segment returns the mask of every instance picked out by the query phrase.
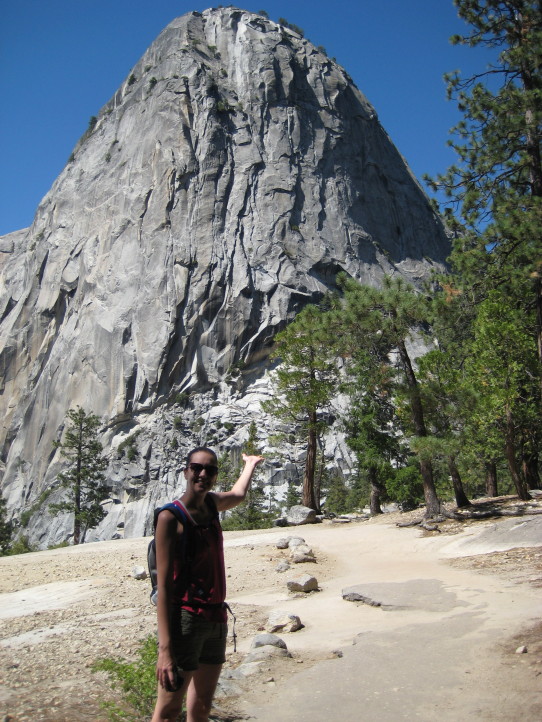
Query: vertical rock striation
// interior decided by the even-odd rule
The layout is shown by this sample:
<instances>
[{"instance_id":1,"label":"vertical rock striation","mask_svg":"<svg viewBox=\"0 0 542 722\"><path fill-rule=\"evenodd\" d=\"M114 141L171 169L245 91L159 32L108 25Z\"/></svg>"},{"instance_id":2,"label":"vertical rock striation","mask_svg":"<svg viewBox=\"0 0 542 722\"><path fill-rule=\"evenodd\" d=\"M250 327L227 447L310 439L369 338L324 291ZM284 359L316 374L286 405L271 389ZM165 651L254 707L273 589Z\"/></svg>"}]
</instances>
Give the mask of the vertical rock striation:
<instances>
[{"instance_id":1,"label":"vertical rock striation","mask_svg":"<svg viewBox=\"0 0 542 722\"><path fill-rule=\"evenodd\" d=\"M375 285L384 273L398 273L415 282L446 259L448 240L424 193L378 121L376 113L342 68L295 32L252 13L232 8L191 13L173 21L157 38L75 148L69 162L39 206L31 228L0 238L0 331L2 488L10 508L18 515L53 484L60 462L51 444L61 433L66 411L78 404L104 418L104 441L114 447L133 429L146 432L138 439L137 470L113 455L110 472L113 505L110 520L126 512L126 504L138 502L137 519L126 533L144 533L148 507L170 490L180 460L168 465L164 450L173 419L167 412L176 395L197 392L201 400L180 416L213 422L211 403L241 403L264 372L272 337L306 302L315 301L333 285L340 270ZM36 513L30 531L43 542L66 533L66 521L43 522ZM198 437L185 427L180 445L183 450ZM248 371L232 385L232 371L241 361Z\"/></svg>"}]
</instances>

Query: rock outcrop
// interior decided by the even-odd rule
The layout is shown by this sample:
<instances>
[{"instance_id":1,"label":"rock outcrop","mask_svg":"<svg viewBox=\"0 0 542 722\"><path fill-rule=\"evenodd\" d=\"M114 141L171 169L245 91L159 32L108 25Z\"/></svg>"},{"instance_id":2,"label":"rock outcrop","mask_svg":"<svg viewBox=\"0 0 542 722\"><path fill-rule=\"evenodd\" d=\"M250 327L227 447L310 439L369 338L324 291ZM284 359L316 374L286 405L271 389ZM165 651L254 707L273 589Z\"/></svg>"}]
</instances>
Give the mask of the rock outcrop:
<instances>
[{"instance_id":1,"label":"rock outcrop","mask_svg":"<svg viewBox=\"0 0 542 722\"><path fill-rule=\"evenodd\" d=\"M3 493L15 518L30 511L29 536L43 545L68 536L68 518L49 518L42 509L43 493L52 488L62 462L52 443L61 437L66 411L79 405L104 419L103 444L110 454L108 516L92 538L142 534L149 530L149 509L174 491L187 447L206 439L222 448L238 446L252 417L261 414L258 401L266 392L265 372L273 336L306 304L331 289L340 270L373 285L386 273L397 273L416 283L448 255L447 237L428 200L383 129L374 110L341 67L296 32L253 13L231 8L191 13L173 21L144 54L110 102L93 119L66 166L38 208L32 227L0 238L0 439ZM267 474L269 483L282 483L289 471L279 464ZM258 422L263 443L267 424Z\"/></svg>"}]
</instances>

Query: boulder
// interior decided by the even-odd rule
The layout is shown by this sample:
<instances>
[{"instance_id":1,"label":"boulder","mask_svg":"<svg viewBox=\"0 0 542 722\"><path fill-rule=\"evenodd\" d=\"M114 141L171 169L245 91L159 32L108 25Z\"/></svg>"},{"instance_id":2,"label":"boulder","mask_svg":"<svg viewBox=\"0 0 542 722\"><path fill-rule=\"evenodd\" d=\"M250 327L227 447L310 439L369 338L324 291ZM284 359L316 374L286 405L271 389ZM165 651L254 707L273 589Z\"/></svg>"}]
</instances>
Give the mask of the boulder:
<instances>
[{"instance_id":1,"label":"boulder","mask_svg":"<svg viewBox=\"0 0 542 722\"><path fill-rule=\"evenodd\" d=\"M316 523L318 523L316 511L307 507L300 505L289 507L286 517L289 525L294 526Z\"/></svg>"},{"instance_id":2,"label":"boulder","mask_svg":"<svg viewBox=\"0 0 542 722\"><path fill-rule=\"evenodd\" d=\"M251 649L270 645L279 648L286 649L287 647L286 643L279 637L274 634L268 633L260 634L253 638L251 645Z\"/></svg>"},{"instance_id":3,"label":"boulder","mask_svg":"<svg viewBox=\"0 0 542 722\"><path fill-rule=\"evenodd\" d=\"M266 645L259 647L252 650L244 657L243 664L247 664L279 657L291 657L290 652L286 649L277 647L273 645Z\"/></svg>"},{"instance_id":4,"label":"boulder","mask_svg":"<svg viewBox=\"0 0 542 722\"><path fill-rule=\"evenodd\" d=\"M304 625L301 622L300 618L295 614L280 610L274 610L270 615L267 621L266 626L268 632L273 633L281 631L282 632L294 632L302 629Z\"/></svg>"},{"instance_id":5,"label":"boulder","mask_svg":"<svg viewBox=\"0 0 542 722\"><path fill-rule=\"evenodd\" d=\"M289 591L294 592L302 592L306 593L318 590L318 583L315 577L308 574L304 574L297 578L287 582L287 587Z\"/></svg>"}]
</instances>

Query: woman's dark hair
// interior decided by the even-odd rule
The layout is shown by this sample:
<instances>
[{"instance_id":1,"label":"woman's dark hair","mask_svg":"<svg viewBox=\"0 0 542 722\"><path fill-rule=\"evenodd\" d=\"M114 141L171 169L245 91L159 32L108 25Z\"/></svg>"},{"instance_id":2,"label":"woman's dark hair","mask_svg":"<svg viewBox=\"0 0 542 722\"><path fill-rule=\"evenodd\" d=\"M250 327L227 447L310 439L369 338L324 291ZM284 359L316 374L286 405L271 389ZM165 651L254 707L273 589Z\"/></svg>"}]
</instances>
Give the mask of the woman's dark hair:
<instances>
[{"instance_id":1,"label":"woman's dark hair","mask_svg":"<svg viewBox=\"0 0 542 722\"><path fill-rule=\"evenodd\" d=\"M205 452L211 454L215 459L218 463L218 459L216 454L211 448L201 446L193 449L187 454L186 459L186 468L189 464L193 455L198 452Z\"/></svg>"}]
</instances>

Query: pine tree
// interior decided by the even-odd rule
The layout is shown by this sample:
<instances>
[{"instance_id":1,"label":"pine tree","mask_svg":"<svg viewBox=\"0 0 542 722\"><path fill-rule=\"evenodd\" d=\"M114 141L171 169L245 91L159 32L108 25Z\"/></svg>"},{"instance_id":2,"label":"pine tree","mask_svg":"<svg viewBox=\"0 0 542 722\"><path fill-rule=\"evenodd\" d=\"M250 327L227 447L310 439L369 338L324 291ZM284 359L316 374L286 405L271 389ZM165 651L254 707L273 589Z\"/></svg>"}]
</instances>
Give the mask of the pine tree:
<instances>
[{"instance_id":1,"label":"pine tree","mask_svg":"<svg viewBox=\"0 0 542 722\"><path fill-rule=\"evenodd\" d=\"M96 415L86 413L80 406L77 409L68 411L69 426L62 442L56 442L55 447L68 462L67 469L57 476L62 487L68 489L67 499L59 503L49 505L49 510L54 513L69 512L74 513L73 543L78 544L84 541L85 534L88 529L96 526L106 516L102 503L108 496L104 473L108 461L102 456L102 446L97 437L100 421Z\"/></svg>"},{"instance_id":2,"label":"pine tree","mask_svg":"<svg viewBox=\"0 0 542 722\"><path fill-rule=\"evenodd\" d=\"M343 478L339 473L335 473L329 480L327 487L325 506L327 512L331 512L337 514L342 514L350 510L349 505L349 491Z\"/></svg>"},{"instance_id":3,"label":"pine tree","mask_svg":"<svg viewBox=\"0 0 542 722\"><path fill-rule=\"evenodd\" d=\"M416 330L420 331L429 314L425 299L402 280L385 277L381 290L365 286L343 275L338 280L344 292L344 301L341 307L331 312L334 321L335 341L342 354L352 359L349 364L359 385L358 395L368 405L366 418L360 427L367 442L371 439L372 448L368 446L366 461L375 484L380 483L377 474L377 461L389 460L392 454L385 455L382 450L395 442L391 434L386 436L382 420L377 415L378 395L383 393L390 404L395 426L399 428L406 424L407 430L414 439L422 439L428 436L420 387L407 343ZM431 517L439 513L440 505L436 491L432 462L429 457L419 454L418 461L423 484L427 515ZM371 409L371 398L377 402Z\"/></svg>"},{"instance_id":4,"label":"pine tree","mask_svg":"<svg viewBox=\"0 0 542 722\"><path fill-rule=\"evenodd\" d=\"M285 504L287 508L301 504L301 495L300 491L291 478L288 482L287 491L285 500Z\"/></svg>"},{"instance_id":5,"label":"pine tree","mask_svg":"<svg viewBox=\"0 0 542 722\"><path fill-rule=\"evenodd\" d=\"M266 497L264 486L261 480L261 475L257 470L253 477L245 500L231 511L227 513L222 522L224 530L243 529L252 529L265 528L269 526L271 517L269 508L270 502ZM221 486L216 488L221 489L231 488L241 472L242 465L234 461L234 455L226 453L222 455L219 462ZM242 453L249 455L260 455L260 451L257 442L257 427L254 421L250 423L248 440L243 444Z\"/></svg>"},{"instance_id":6,"label":"pine tree","mask_svg":"<svg viewBox=\"0 0 542 722\"><path fill-rule=\"evenodd\" d=\"M433 187L444 190L460 220L455 226L456 236L451 257L452 272L446 284L468 310L470 337L459 332L455 342L487 361L494 373L485 373L475 358L465 364L463 385L478 388L475 432L468 445L480 444L486 468L494 472L503 448L510 473L520 497L526 498L526 486L539 485L538 460L540 446L542 366L542 4L539 0L455 0L459 15L469 24L468 33L452 37L452 43L494 49L494 59L490 67L464 79L458 72L447 75L449 97L457 100L463 119L452 131L451 147L457 152L458 163L433 182ZM518 325L513 334L521 337L522 357L508 346L511 335L510 323ZM493 344L491 350L479 342L484 337ZM488 318L488 308L498 315L493 319ZM530 427L529 432L521 420L528 418ZM533 377L539 382L534 385L528 379ZM505 366L495 362L500 356ZM533 351L537 360L533 367Z\"/></svg>"},{"instance_id":7,"label":"pine tree","mask_svg":"<svg viewBox=\"0 0 542 722\"><path fill-rule=\"evenodd\" d=\"M0 556L8 554L11 548L11 543L13 532L13 523L7 520L6 500L0 495Z\"/></svg>"},{"instance_id":8,"label":"pine tree","mask_svg":"<svg viewBox=\"0 0 542 722\"><path fill-rule=\"evenodd\" d=\"M536 380L537 354L528 331L529 322L522 311L504 303L499 293L494 298L491 294L480 306L475 325L475 339L471 346L471 353L466 363L466 369L474 385L481 390L473 416L472 422L478 426L481 434L491 439L490 429L495 426L500 432L501 448L504 452L510 475L520 499L526 500L530 499L525 471L531 457L536 454L540 444L538 390Z\"/></svg>"},{"instance_id":9,"label":"pine tree","mask_svg":"<svg viewBox=\"0 0 542 722\"><path fill-rule=\"evenodd\" d=\"M392 464L398 462L401 452L399 420L395 412L394 398L396 375L389 361L390 346L381 334L375 334L372 338L372 343L363 347L359 346L354 352L348 369L349 381L345 386L350 398L349 410L344 422L347 443L356 453L358 471L366 478L370 488L370 510L372 515L382 513L381 502L386 493L386 480L392 473Z\"/></svg>"},{"instance_id":10,"label":"pine tree","mask_svg":"<svg viewBox=\"0 0 542 722\"><path fill-rule=\"evenodd\" d=\"M276 347L272 356L281 362L276 372L273 398L262 405L265 411L293 424L306 438L306 458L304 474L302 504L319 512L319 503L315 491L315 475L319 440L329 426L325 416L337 387L338 373L331 347L331 330L326 327L327 314L314 306L307 306L298 315L294 321L276 336Z\"/></svg>"},{"instance_id":11,"label":"pine tree","mask_svg":"<svg viewBox=\"0 0 542 722\"><path fill-rule=\"evenodd\" d=\"M482 300L496 287L520 308L533 312L532 336L542 362L542 168L541 151L542 129L542 9L541 0L455 0L459 15L470 25L470 33L452 38L452 43L493 48L496 60L485 70L465 79L457 72L447 75L449 97L456 98L464 119L453 129L450 143L460 162L433 183L433 187L444 190L463 221L451 255L454 268L460 276L458 284L462 292L467 287L476 300ZM542 364L538 373L542 379Z\"/></svg>"}]
</instances>

